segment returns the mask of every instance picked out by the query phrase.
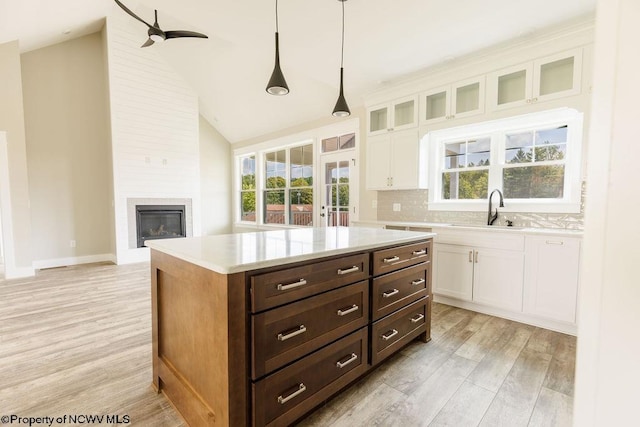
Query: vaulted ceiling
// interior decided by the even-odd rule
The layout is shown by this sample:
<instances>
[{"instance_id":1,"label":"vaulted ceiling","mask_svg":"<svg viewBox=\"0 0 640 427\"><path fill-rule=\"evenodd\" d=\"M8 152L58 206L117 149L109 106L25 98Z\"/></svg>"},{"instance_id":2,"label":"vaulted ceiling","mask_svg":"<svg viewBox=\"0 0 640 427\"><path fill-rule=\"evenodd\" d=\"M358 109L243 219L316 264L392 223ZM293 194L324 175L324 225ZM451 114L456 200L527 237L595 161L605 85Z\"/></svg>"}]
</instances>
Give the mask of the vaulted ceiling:
<instances>
[{"instance_id":1,"label":"vaulted ceiling","mask_svg":"<svg viewBox=\"0 0 640 427\"><path fill-rule=\"evenodd\" d=\"M268 95L265 90L274 62L275 0L121 0L132 10L149 21L153 19L153 9L158 9L160 25L164 30L181 29L204 32L210 39L182 39L148 47L160 51L163 58L190 83L199 95L201 114L232 143L329 116L335 103L339 84L341 3L336 0L279 0L281 64L291 92L283 97ZM352 109L363 104L363 95L408 74L495 44L541 31L548 27L594 12L596 0L348 0L345 4L345 87L346 97ZM125 13L111 0L0 0L0 43L18 39L22 51L32 50L99 30L106 15ZM131 41L141 45L146 39L146 26L131 20L140 27L140 39Z\"/></svg>"}]
</instances>

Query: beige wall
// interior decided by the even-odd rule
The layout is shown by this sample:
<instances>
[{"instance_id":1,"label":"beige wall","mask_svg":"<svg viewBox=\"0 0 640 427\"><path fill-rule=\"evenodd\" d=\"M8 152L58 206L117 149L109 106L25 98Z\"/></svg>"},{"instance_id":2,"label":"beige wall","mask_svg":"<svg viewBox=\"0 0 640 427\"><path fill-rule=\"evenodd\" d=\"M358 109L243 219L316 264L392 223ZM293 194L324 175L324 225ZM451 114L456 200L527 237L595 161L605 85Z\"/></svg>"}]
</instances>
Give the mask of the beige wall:
<instances>
[{"instance_id":1,"label":"beige wall","mask_svg":"<svg viewBox=\"0 0 640 427\"><path fill-rule=\"evenodd\" d=\"M592 115L588 154L588 181L586 198L584 243L580 287L576 382L574 413L574 426L620 426L637 425L640 343L638 339L640 296L640 285L634 267L640 259L640 224L637 220L637 214L640 209L640 187L635 180L640 152L637 135L638 131L640 82L637 73L640 63L638 52L640 4L637 0L599 0L596 29Z\"/></svg>"},{"instance_id":2,"label":"beige wall","mask_svg":"<svg viewBox=\"0 0 640 427\"><path fill-rule=\"evenodd\" d=\"M201 189L202 227L202 235L222 234L231 232L231 191L232 187L231 176L231 146L227 140L200 115L199 120L200 154Z\"/></svg>"},{"instance_id":3,"label":"beige wall","mask_svg":"<svg viewBox=\"0 0 640 427\"><path fill-rule=\"evenodd\" d=\"M83 257L112 253L111 239L110 144L106 95L106 81L102 37L100 32L91 35L23 54L22 67L27 145L27 154L32 213L33 253L35 264L62 258ZM70 240L76 240L76 247L71 247Z\"/></svg>"},{"instance_id":4,"label":"beige wall","mask_svg":"<svg viewBox=\"0 0 640 427\"><path fill-rule=\"evenodd\" d=\"M0 130L7 132L7 144L11 198L12 232L13 236L15 267L27 273L32 269L30 208L29 207L29 193L27 167L21 69L18 41L0 44ZM11 248L5 248L6 252Z\"/></svg>"}]
</instances>

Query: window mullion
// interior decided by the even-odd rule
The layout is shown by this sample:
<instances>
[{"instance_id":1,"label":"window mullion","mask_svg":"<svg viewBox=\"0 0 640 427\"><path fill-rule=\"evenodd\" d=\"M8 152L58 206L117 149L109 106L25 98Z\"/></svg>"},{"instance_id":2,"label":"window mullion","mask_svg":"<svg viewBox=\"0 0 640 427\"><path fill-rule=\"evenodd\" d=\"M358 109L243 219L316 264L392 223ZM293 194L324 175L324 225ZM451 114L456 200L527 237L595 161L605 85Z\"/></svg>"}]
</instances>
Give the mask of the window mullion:
<instances>
[{"instance_id":1,"label":"window mullion","mask_svg":"<svg viewBox=\"0 0 640 427\"><path fill-rule=\"evenodd\" d=\"M498 189L502 192L502 170L504 162L504 142L505 136L504 132L497 131L491 134L490 152L491 150L488 184L488 191L492 191L494 189Z\"/></svg>"}]
</instances>

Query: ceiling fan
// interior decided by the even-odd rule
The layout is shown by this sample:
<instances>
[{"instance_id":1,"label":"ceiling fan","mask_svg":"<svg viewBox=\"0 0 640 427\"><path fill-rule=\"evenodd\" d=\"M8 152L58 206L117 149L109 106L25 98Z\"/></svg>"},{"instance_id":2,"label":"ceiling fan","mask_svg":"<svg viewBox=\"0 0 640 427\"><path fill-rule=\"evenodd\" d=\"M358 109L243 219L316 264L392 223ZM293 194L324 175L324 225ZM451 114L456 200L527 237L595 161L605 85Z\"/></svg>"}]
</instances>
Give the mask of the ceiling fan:
<instances>
[{"instance_id":1,"label":"ceiling fan","mask_svg":"<svg viewBox=\"0 0 640 427\"><path fill-rule=\"evenodd\" d=\"M183 30L167 31L163 31L159 26L157 16L157 10L155 10L155 21L153 25L148 23L139 17L118 0L114 0L124 11L139 21L145 24L149 27L148 32L149 39L140 47L147 47L152 45L156 42L160 42L169 39L187 37L204 38L208 38L208 36L204 34L196 32Z\"/></svg>"}]
</instances>

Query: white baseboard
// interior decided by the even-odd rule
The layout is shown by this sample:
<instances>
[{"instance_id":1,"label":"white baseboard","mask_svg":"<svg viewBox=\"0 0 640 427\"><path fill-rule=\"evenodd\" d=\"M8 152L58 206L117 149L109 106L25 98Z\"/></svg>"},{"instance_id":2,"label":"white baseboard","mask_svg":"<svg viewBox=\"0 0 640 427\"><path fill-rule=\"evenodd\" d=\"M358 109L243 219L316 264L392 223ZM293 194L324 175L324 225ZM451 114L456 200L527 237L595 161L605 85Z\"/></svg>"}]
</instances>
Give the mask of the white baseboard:
<instances>
[{"instance_id":1,"label":"white baseboard","mask_svg":"<svg viewBox=\"0 0 640 427\"><path fill-rule=\"evenodd\" d=\"M6 264L4 266L5 269L4 274L4 278L8 280L9 279L16 279L29 277L33 277L35 274L35 269L32 267L11 267Z\"/></svg>"},{"instance_id":2,"label":"white baseboard","mask_svg":"<svg viewBox=\"0 0 640 427\"><path fill-rule=\"evenodd\" d=\"M115 256L112 254L99 254L97 255L93 255L74 257L61 258L45 260L38 260L33 262L33 267L36 269L40 269L60 267L66 266L83 264L101 262L116 262Z\"/></svg>"},{"instance_id":3,"label":"white baseboard","mask_svg":"<svg viewBox=\"0 0 640 427\"><path fill-rule=\"evenodd\" d=\"M150 248L144 247L140 248L129 249L122 251L118 252L116 263L119 265L130 264L150 261Z\"/></svg>"},{"instance_id":4,"label":"white baseboard","mask_svg":"<svg viewBox=\"0 0 640 427\"><path fill-rule=\"evenodd\" d=\"M481 313L503 318L567 334L577 336L577 325L548 319L524 313L517 313L506 310L487 306L471 302L434 294L434 302L453 306Z\"/></svg>"}]
</instances>

